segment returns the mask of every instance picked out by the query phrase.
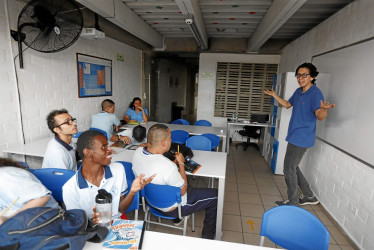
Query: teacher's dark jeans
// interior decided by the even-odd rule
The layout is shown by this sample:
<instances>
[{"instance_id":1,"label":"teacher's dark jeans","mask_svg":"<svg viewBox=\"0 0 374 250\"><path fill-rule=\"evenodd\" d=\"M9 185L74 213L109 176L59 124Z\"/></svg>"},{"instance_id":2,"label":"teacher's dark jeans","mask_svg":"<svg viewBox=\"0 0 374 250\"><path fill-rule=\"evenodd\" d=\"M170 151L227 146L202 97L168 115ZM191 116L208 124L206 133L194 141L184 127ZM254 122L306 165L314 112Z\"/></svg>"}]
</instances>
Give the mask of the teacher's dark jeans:
<instances>
[{"instance_id":1,"label":"teacher's dark jeans","mask_svg":"<svg viewBox=\"0 0 374 250\"><path fill-rule=\"evenodd\" d=\"M307 181L299 168L299 165L301 161L303 156L308 148L299 147L292 144L288 142L284 163L284 173L285 179L287 186L287 193L289 202L294 205L299 205L298 185L305 197L312 197L313 193L311 190Z\"/></svg>"}]
</instances>

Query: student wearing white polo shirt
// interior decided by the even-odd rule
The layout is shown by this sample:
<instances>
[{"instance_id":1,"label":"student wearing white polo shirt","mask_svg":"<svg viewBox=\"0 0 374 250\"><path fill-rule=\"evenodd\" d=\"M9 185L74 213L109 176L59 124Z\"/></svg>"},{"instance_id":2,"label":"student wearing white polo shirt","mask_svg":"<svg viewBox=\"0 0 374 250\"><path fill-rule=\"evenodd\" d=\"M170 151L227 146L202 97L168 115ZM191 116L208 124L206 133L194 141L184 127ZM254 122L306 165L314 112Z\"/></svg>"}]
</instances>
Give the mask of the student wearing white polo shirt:
<instances>
[{"instance_id":1,"label":"student wearing white polo shirt","mask_svg":"<svg viewBox=\"0 0 374 250\"><path fill-rule=\"evenodd\" d=\"M127 129L119 133L118 132L119 137L125 144L129 144L138 145L142 147L145 147L147 144L146 132L146 128L140 125L138 125L131 129L132 128L127 128Z\"/></svg>"},{"instance_id":2,"label":"student wearing white polo shirt","mask_svg":"<svg viewBox=\"0 0 374 250\"><path fill-rule=\"evenodd\" d=\"M112 150L108 146L108 142L104 135L98 131L93 130L89 130L82 133L79 138L77 144L77 149L83 161L82 166L77 172L63 187L63 198L66 209L82 209L86 212L87 216L92 217L96 224L99 220L98 213L96 213L95 202L95 198L101 188L112 194L112 209L113 219L125 212L131 203L136 192L140 190L147 184L152 181L153 176L146 178L142 175L138 176L133 182L129 192L124 168L120 163L111 163Z\"/></svg>"},{"instance_id":3,"label":"student wearing white polo shirt","mask_svg":"<svg viewBox=\"0 0 374 250\"><path fill-rule=\"evenodd\" d=\"M77 126L76 119L71 116L65 108L60 110L54 110L49 113L46 119L49 128L56 137L52 138L48 144L44 157L43 161L42 168L58 168L71 170L75 171L77 170L76 153L76 145L72 141L72 136L78 132Z\"/></svg>"},{"instance_id":4,"label":"student wearing white polo shirt","mask_svg":"<svg viewBox=\"0 0 374 250\"><path fill-rule=\"evenodd\" d=\"M0 214L2 215L0 218L0 225L5 221L20 212L29 208L36 207L58 207L57 203L51 195L51 191L48 190L32 173L16 162L6 158L0 158L0 191L1 189L0 198Z\"/></svg>"}]
</instances>

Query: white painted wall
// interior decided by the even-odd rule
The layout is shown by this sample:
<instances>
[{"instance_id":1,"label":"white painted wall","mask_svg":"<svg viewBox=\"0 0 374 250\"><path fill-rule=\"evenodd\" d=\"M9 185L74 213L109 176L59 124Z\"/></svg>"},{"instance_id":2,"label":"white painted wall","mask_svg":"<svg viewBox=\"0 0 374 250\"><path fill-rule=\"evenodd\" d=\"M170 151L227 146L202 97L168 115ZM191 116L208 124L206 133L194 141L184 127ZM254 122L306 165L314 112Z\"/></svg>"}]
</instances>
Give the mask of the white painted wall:
<instances>
[{"instance_id":1,"label":"white painted wall","mask_svg":"<svg viewBox=\"0 0 374 250\"><path fill-rule=\"evenodd\" d=\"M110 98L116 103L116 116L121 119L125 113L131 100L135 96L141 96L141 51L108 38L100 40L91 40L80 38L72 46L61 52L47 54L28 49L23 53L24 59L24 69L19 69L18 56L16 62L19 90L21 98L21 107L26 143L51 135L45 120L46 115L53 109L67 108L72 116L78 118L78 129L82 131L89 128L92 115L100 111L100 104L103 99ZM18 53L17 43L10 36L10 29L16 30L18 16L24 4L14 0L0 0L0 106L1 110L0 123L0 153L4 157L2 150L9 147L22 144L22 138L20 118L20 110L18 106L16 80L13 59ZM78 98L77 81L76 52L104 58L111 59L113 64L112 71L113 97ZM115 59L118 52L124 55L124 62L120 62Z\"/></svg>"},{"instance_id":2,"label":"white painted wall","mask_svg":"<svg viewBox=\"0 0 374 250\"><path fill-rule=\"evenodd\" d=\"M219 117L214 117L215 89L216 89L216 80L217 62L226 62L249 63L261 63L278 64L280 59L280 55L263 55L241 54L210 53L201 53L199 63L199 80L198 93L197 116L197 120L204 119L209 121L215 126L219 127L226 126L227 119ZM204 74L210 77L203 77Z\"/></svg>"},{"instance_id":3,"label":"white painted wall","mask_svg":"<svg viewBox=\"0 0 374 250\"><path fill-rule=\"evenodd\" d=\"M311 184L312 189L323 205L350 236L360 249L373 249L374 243L373 233L374 229L374 169L362 163L321 141L317 140L315 146L307 152L301 164L302 170ZM310 63L312 56L356 42L374 36L374 0L357 0L312 30L285 47L280 62L279 72L294 71L298 65L306 61ZM369 72L368 79L368 84L373 84ZM362 133L373 133L370 131L362 131ZM357 208L354 214L352 207ZM360 67L360 62L357 62L357 67Z\"/></svg>"},{"instance_id":4,"label":"white painted wall","mask_svg":"<svg viewBox=\"0 0 374 250\"><path fill-rule=\"evenodd\" d=\"M164 59L160 59L159 64L158 96L157 109L158 117L158 121L167 123L171 122L171 102L177 102L177 106L181 106L186 107L186 97L185 99L186 91L187 68L184 66L170 60Z\"/></svg>"}]
</instances>

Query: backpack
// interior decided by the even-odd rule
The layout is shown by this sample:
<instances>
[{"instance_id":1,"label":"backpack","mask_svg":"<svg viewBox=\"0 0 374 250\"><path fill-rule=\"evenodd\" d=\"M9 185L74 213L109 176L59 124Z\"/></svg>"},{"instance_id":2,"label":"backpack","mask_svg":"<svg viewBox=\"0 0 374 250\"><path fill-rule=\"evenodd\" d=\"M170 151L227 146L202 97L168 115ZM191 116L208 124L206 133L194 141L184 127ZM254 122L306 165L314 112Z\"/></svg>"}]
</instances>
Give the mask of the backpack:
<instances>
[{"instance_id":1,"label":"backpack","mask_svg":"<svg viewBox=\"0 0 374 250\"><path fill-rule=\"evenodd\" d=\"M84 211L79 209L68 210L66 211L61 208L35 207L22 211L4 222L0 227L0 249L65 249L78 250L82 249L88 239L92 239L92 241L98 242L105 239L109 229L102 227L96 227L89 229L87 217Z\"/></svg>"}]
</instances>

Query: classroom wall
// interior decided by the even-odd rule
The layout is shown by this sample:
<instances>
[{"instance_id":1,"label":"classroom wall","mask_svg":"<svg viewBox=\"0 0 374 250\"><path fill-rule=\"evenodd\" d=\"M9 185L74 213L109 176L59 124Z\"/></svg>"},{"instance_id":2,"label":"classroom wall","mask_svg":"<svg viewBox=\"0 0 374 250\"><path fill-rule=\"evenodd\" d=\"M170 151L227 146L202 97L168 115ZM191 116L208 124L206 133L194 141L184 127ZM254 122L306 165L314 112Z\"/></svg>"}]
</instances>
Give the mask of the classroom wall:
<instances>
[{"instance_id":1,"label":"classroom wall","mask_svg":"<svg viewBox=\"0 0 374 250\"><path fill-rule=\"evenodd\" d=\"M227 125L227 118L218 117L214 117L215 92L216 88L216 80L217 62L226 62L249 63L261 63L278 64L280 59L280 55L267 55L245 54L237 54L215 53L201 53L199 63L199 79L198 92L197 115L197 120L203 119L208 120L214 125L212 126L222 127Z\"/></svg>"},{"instance_id":2,"label":"classroom wall","mask_svg":"<svg viewBox=\"0 0 374 250\"><path fill-rule=\"evenodd\" d=\"M109 38L98 40L91 40L84 38L80 38L72 46L65 50L57 53L41 53L30 49L24 50L24 69L19 69L18 56L15 63L21 100L21 106L25 140L29 142L52 135L46 124L45 117L53 109L67 108L72 116L78 118L78 129L82 131L89 128L91 121L91 116L101 110L100 104L103 99L110 98L116 103L116 116L121 119L125 113L131 100L135 96L141 96L141 51L118 42ZM17 43L10 36L10 29L16 30L18 16L24 4L14 0L0 0L0 106L1 110L0 123L0 152L6 148L22 144L22 138L20 116L17 93L16 77L13 59L18 53ZM78 98L77 82L76 53L81 53L104 58L112 60L112 82L113 96L106 97ZM115 59L118 52L124 55L124 62L120 62Z\"/></svg>"},{"instance_id":3,"label":"classroom wall","mask_svg":"<svg viewBox=\"0 0 374 250\"><path fill-rule=\"evenodd\" d=\"M317 139L315 146L307 151L301 164L302 170L311 184L313 190L324 207L340 225L360 249L372 249L374 245L374 239L372 235L374 231L374 169L327 144ZM374 36L374 0L357 0L309 32L299 38L284 48L280 63L279 72L294 71L298 65L306 61L310 62L313 55L318 54L369 38ZM368 72L368 84L374 84L370 79L370 72ZM372 133L372 131L362 131L362 133ZM357 67L360 67L360 62L357 62Z\"/></svg>"}]
</instances>

